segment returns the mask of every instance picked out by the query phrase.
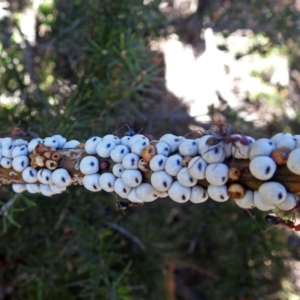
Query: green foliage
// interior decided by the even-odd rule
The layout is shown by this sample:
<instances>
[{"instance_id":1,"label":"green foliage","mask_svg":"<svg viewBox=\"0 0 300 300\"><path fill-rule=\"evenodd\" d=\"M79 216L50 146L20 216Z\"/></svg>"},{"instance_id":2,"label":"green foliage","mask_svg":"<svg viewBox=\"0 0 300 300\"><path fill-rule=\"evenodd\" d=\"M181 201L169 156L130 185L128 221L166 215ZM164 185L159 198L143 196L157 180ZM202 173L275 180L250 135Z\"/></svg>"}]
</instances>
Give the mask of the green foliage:
<instances>
[{"instance_id":1,"label":"green foliage","mask_svg":"<svg viewBox=\"0 0 300 300\"><path fill-rule=\"evenodd\" d=\"M166 299L172 292L172 283L176 285L176 299L282 299L286 299L295 289L295 285L284 285L289 275L288 261L293 263L293 257L299 256L299 237L273 227L263 234L267 227L263 220L263 214L258 214L254 220L247 212L238 208L233 202L217 203L212 201L202 204L177 204L167 199L162 199L128 211L125 215L115 209L115 198L102 192L94 194L79 187L71 187L66 193L50 198L24 192L2 218L0 253L0 283L7 298L14 299ZM139 0L118 1L102 0L88 0L58 1L44 1L37 12L36 47L30 47L18 26L23 10L14 11L12 18L0 22L0 98L10 101L0 104L0 125L3 130L9 130L20 122L22 127L31 127L42 136L57 133L83 141L90 136L113 132L125 123L147 128L149 120L141 124L140 120L148 113L155 113L163 94L161 68L151 61L152 54L147 47L150 39L164 32L165 17L158 9L159 0L145 5ZM299 43L295 34L295 11L289 8L279 11L272 10L272 1L226 2L227 9L210 0L201 16L197 14L188 19L183 31L188 37L187 29L198 37L200 29L209 21L211 25L230 31L240 27L254 27L254 31L259 31L259 26L267 26L266 43L252 45L248 50L268 55L280 41L277 34L279 30L294 38L292 45ZM153 130L158 136L170 130L182 135L189 131L187 127L170 122L155 123ZM1 187L1 206L14 196L8 187ZM222 112L232 123L239 120L236 112L228 108ZM201 26L190 26L191 19L196 17ZM167 106L170 113L176 110L177 104ZM247 134L250 126L244 122L242 127ZM279 120L271 131L282 125ZM211 115L218 113L211 107Z\"/></svg>"}]
</instances>

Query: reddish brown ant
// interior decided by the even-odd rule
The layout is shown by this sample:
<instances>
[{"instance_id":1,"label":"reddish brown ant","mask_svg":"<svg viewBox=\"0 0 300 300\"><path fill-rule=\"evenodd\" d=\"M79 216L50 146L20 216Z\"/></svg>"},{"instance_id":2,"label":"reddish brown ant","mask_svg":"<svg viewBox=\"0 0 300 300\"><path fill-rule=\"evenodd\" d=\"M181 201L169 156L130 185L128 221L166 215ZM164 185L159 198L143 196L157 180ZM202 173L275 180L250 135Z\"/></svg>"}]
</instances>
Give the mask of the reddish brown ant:
<instances>
[{"instance_id":1,"label":"reddish brown ant","mask_svg":"<svg viewBox=\"0 0 300 300\"><path fill-rule=\"evenodd\" d=\"M124 211L125 210L129 207L140 207L145 203L143 202L139 203L135 203L130 201L125 202L120 201L116 202L116 210L120 210Z\"/></svg>"},{"instance_id":2,"label":"reddish brown ant","mask_svg":"<svg viewBox=\"0 0 300 300\"><path fill-rule=\"evenodd\" d=\"M37 134L31 130L30 126L27 131L22 130L19 126L20 122L16 125L16 126L9 131L5 132L4 131L3 137L21 138L22 137L36 138L39 137L38 134Z\"/></svg>"},{"instance_id":3,"label":"reddish brown ant","mask_svg":"<svg viewBox=\"0 0 300 300\"><path fill-rule=\"evenodd\" d=\"M295 222L290 220L285 220L279 217L274 214L269 214L265 216L266 223L267 222L272 226L280 225L285 226L296 231L300 231L300 224L295 224Z\"/></svg>"},{"instance_id":4,"label":"reddish brown ant","mask_svg":"<svg viewBox=\"0 0 300 300\"><path fill-rule=\"evenodd\" d=\"M218 124L212 126L205 134L212 135L212 137L208 138L206 142L207 145L212 146L219 144L221 142L228 144L230 143L235 144L236 142L240 142L241 144L246 146L250 144L249 143L248 139L244 136L231 136L232 128L231 126L223 122L219 122Z\"/></svg>"}]
</instances>

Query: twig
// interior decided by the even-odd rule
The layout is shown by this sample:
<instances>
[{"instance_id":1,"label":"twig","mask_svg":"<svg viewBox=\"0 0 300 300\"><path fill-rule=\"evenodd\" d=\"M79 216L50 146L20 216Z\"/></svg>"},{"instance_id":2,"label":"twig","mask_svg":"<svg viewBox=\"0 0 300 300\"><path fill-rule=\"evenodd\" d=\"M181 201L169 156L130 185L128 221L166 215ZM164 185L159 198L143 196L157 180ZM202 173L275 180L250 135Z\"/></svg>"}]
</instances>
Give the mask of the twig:
<instances>
[{"instance_id":1,"label":"twig","mask_svg":"<svg viewBox=\"0 0 300 300\"><path fill-rule=\"evenodd\" d=\"M120 226L115 223L105 222L103 222L104 224L113 229L117 231L121 234L125 236L130 239L140 247L140 249L145 250L146 250L146 246L144 244L139 238L135 236L127 230L124 228Z\"/></svg>"},{"instance_id":2,"label":"twig","mask_svg":"<svg viewBox=\"0 0 300 300\"><path fill-rule=\"evenodd\" d=\"M10 208L10 207L14 205L15 201L19 198L21 194L15 194L12 198L1 207L0 212L0 216L1 216L5 215Z\"/></svg>"}]
</instances>

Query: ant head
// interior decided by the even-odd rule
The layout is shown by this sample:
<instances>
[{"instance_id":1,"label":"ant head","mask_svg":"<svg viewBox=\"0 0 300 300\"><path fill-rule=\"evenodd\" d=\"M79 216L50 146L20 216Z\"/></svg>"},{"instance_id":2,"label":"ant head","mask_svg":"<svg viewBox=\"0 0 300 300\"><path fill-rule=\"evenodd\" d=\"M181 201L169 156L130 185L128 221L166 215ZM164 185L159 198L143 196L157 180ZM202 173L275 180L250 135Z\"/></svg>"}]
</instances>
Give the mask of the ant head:
<instances>
[{"instance_id":1,"label":"ant head","mask_svg":"<svg viewBox=\"0 0 300 300\"><path fill-rule=\"evenodd\" d=\"M132 130L130 130L126 132L125 131L124 136L130 136L131 137L135 135L135 132Z\"/></svg>"}]
</instances>

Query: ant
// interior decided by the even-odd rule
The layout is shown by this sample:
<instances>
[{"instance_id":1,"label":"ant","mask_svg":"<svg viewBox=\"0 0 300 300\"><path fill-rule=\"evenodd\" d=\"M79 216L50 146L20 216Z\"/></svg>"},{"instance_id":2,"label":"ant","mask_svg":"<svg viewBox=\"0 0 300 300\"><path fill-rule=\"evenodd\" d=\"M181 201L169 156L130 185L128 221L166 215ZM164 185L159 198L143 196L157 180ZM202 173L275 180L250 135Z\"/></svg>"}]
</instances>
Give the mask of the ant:
<instances>
[{"instance_id":1,"label":"ant","mask_svg":"<svg viewBox=\"0 0 300 300\"><path fill-rule=\"evenodd\" d=\"M214 146L220 143L221 142L228 144L230 143L235 144L236 142L240 142L241 144L246 146L250 144L249 143L248 139L244 136L240 136L234 137L231 136L232 128L232 127L223 122L219 122L218 124L212 126L206 133L207 134L212 135L212 137L208 138L206 142L206 144L210 146Z\"/></svg>"},{"instance_id":2,"label":"ant","mask_svg":"<svg viewBox=\"0 0 300 300\"><path fill-rule=\"evenodd\" d=\"M145 203L143 202L139 203L135 203L130 201L125 202L120 201L116 202L116 210L120 210L124 211L125 210L129 207L140 207Z\"/></svg>"},{"instance_id":3,"label":"ant","mask_svg":"<svg viewBox=\"0 0 300 300\"><path fill-rule=\"evenodd\" d=\"M296 231L300 231L300 224L295 224L295 222L290 220L285 220L279 217L274 214L269 214L265 216L266 223L267 222L272 226L280 225L285 226Z\"/></svg>"},{"instance_id":4,"label":"ant","mask_svg":"<svg viewBox=\"0 0 300 300\"><path fill-rule=\"evenodd\" d=\"M16 126L9 131L4 133L3 137L7 137L18 138L24 137L35 138L39 137L38 134L37 134L31 130L30 126L27 131L22 130L19 126L20 122L16 125Z\"/></svg>"},{"instance_id":5,"label":"ant","mask_svg":"<svg viewBox=\"0 0 300 300\"><path fill-rule=\"evenodd\" d=\"M128 124L125 124L119 128L115 131L112 133L114 134L121 130L121 129L125 127L129 130L125 132L124 135L124 136L128 136L131 137L135 135L140 133L143 129L142 127L138 132L136 132L133 130L131 128Z\"/></svg>"}]
</instances>

